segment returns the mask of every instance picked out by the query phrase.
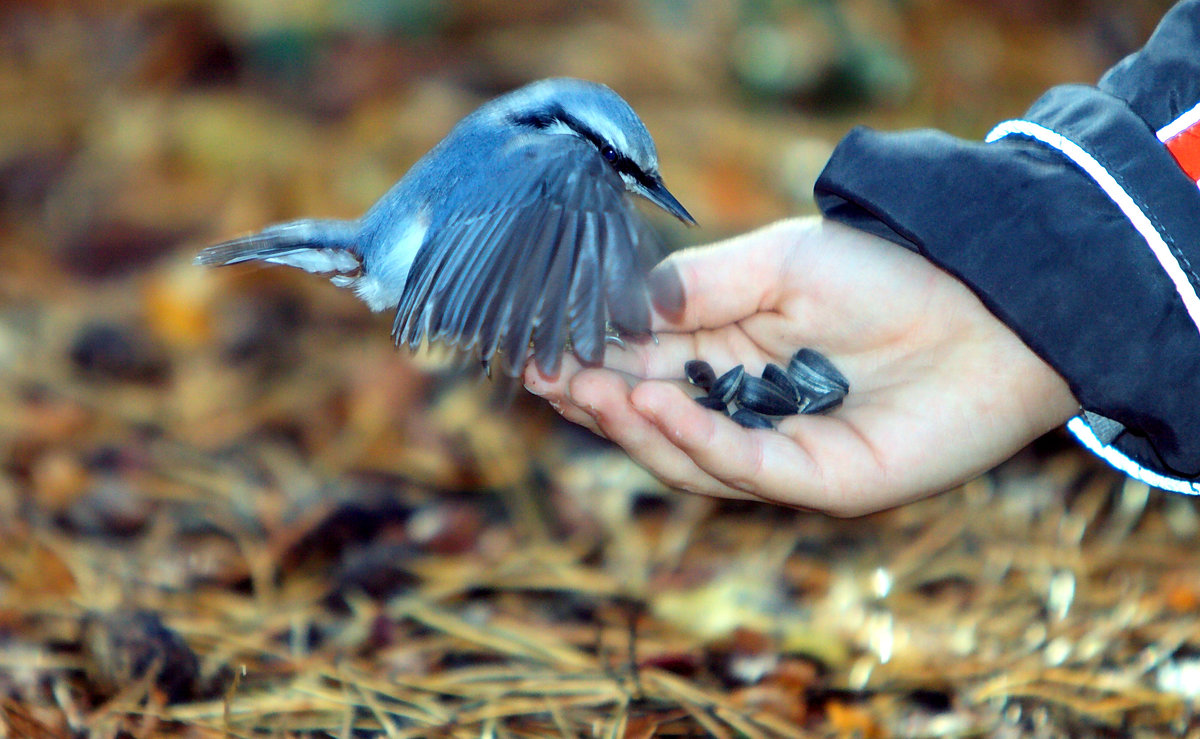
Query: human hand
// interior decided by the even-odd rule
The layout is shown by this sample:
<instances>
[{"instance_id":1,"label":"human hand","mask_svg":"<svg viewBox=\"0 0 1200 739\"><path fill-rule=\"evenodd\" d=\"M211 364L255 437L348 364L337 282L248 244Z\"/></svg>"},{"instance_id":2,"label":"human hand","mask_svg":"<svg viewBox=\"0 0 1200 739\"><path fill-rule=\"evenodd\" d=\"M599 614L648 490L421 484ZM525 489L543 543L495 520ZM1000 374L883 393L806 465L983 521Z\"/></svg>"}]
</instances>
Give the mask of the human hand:
<instances>
[{"instance_id":1,"label":"human hand","mask_svg":"<svg viewBox=\"0 0 1200 739\"><path fill-rule=\"evenodd\" d=\"M872 235L818 217L784 221L725 242L675 253L656 269L676 269L684 289L684 311L677 320L655 316L658 342L607 348L604 368L583 369L568 356L558 377L545 377L531 364L524 375L528 390L549 400L563 416L611 439L666 484L687 491L722 497L753 498L845 516L858 515L904 503L956 485L999 463L1036 437L1069 419L1079 408L1063 379L985 308L963 284L922 257ZM842 406L827 416L794 416L783 419L776 430L746 430L725 416L702 408L682 388L683 365L690 359L705 359L720 373L740 363L756 375L769 361L784 365L801 346L813 347L830 358L849 379L852 387Z\"/></svg>"}]
</instances>

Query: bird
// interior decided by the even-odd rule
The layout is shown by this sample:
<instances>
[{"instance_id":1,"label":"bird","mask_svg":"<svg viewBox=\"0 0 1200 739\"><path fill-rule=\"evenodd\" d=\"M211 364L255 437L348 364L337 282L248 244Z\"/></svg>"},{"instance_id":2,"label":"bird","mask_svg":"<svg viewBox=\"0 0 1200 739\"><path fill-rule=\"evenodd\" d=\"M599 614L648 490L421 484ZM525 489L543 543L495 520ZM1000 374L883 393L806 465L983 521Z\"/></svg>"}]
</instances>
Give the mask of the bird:
<instances>
[{"instance_id":1,"label":"bird","mask_svg":"<svg viewBox=\"0 0 1200 739\"><path fill-rule=\"evenodd\" d=\"M357 220L303 219L267 226L260 231L204 248L194 260L198 265L221 266L253 261L290 266L329 277L335 285L352 289L372 311L395 310L392 333L395 344L415 350L424 343L439 344L479 362L490 378L493 366L515 379L531 359L546 376L556 375L568 350L586 367L601 365L606 343L651 339L651 307L669 315L682 311L682 287L672 271L650 271L662 250L658 237L636 209L633 196L640 196L690 226L697 222L664 185L654 139L630 105L612 89L600 83L570 78L552 78L533 82L486 102L463 119Z\"/></svg>"}]
</instances>

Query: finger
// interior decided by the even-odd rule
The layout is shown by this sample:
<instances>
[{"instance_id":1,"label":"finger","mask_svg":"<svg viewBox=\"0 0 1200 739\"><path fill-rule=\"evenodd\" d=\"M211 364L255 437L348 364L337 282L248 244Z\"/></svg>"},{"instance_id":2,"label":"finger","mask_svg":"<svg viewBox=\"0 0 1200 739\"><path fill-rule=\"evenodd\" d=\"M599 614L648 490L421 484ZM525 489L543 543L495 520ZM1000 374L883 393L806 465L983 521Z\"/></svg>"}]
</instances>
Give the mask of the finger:
<instances>
[{"instance_id":1,"label":"finger","mask_svg":"<svg viewBox=\"0 0 1200 739\"><path fill-rule=\"evenodd\" d=\"M586 371L573 356L568 355L563 358L560 374L552 377L543 374L534 362L527 364L524 377L526 391L547 401L555 411L568 420L587 428L598 435L605 436L594 416L595 408L590 407L586 410L580 406L573 395L572 383L577 375ZM625 381L626 391L639 379L621 372L610 372ZM585 388L585 398L590 399Z\"/></svg>"},{"instance_id":2,"label":"finger","mask_svg":"<svg viewBox=\"0 0 1200 739\"><path fill-rule=\"evenodd\" d=\"M871 455L861 448L863 443L844 422L832 417L807 416L787 419L783 430L747 430L720 414L710 412L696 405L679 402L681 390L668 384L647 382L637 387L630 398L633 407L666 433L666 437L701 470L728 488L749 493L758 498L788 505L823 510L843 515L854 515L867 509L845 494L854 487L831 473L827 463L840 458L859 467L856 476L869 480L872 474Z\"/></svg>"},{"instance_id":3,"label":"finger","mask_svg":"<svg viewBox=\"0 0 1200 739\"><path fill-rule=\"evenodd\" d=\"M571 394L577 405L593 417L602 434L624 448L631 458L668 485L684 491L725 498L750 499L755 497L725 485L703 471L656 427L634 409L629 402L630 389L621 376L605 370L587 370L574 377L570 384ZM700 410L699 406L680 391L680 396Z\"/></svg>"},{"instance_id":4,"label":"finger","mask_svg":"<svg viewBox=\"0 0 1200 739\"><path fill-rule=\"evenodd\" d=\"M684 365L690 360L703 359L713 365L719 372L738 364L745 364L747 360L762 352L748 339L736 331L719 337L707 335L666 333L656 334L656 340L641 342L626 341L624 347L610 346L606 349L603 366L639 379L684 380Z\"/></svg>"},{"instance_id":5,"label":"finger","mask_svg":"<svg viewBox=\"0 0 1200 739\"><path fill-rule=\"evenodd\" d=\"M525 388L532 394L545 399L553 404L574 405L569 388L575 376L586 369L571 353L565 353L562 358L559 372L552 376L543 374L534 361L527 362L523 378ZM624 376L630 385L641 378L635 373L613 368ZM634 361L628 359L623 363L631 367L637 365ZM606 357L615 350L620 351L615 347L609 347L606 351ZM682 376L682 371L678 371L678 375Z\"/></svg>"},{"instance_id":6,"label":"finger","mask_svg":"<svg viewBox=\"0 0 1200 739\"><path fill-rule=\"evenodd\" d=\"M701 342L707 349L697 347L697 338L689 334L657 334L657 341L636 342L626 341L624 347L609 345L606 349L603 361L604 367L627 375L630 381L646 379L684 380L684 363L701 356L717 367L726 369L744 361L738 351L716 342ZM565 353L558 374L551 376L543 374L534 361L527 364L523 378L526 389L533 394L548 399L569 396L567 388L572 378L584 369L573 355Z\"/></svg>"},{"instance_id":7,"label":"finger","mask_svg":"<svg viewBox=\"0 0 1200 739\"><path fill-rule=\"evenodd\" d=\"M593 417L575 404L569 401L563 401L549 400L549 405L565 419L587 429L598 436L605 436Z\"/></svg>"},{"instance_id":8,"label":"finger","mask_svg":"<svg viewBox=\"0 0 1200 739\"><path fill-rule=\"evenodd\" d=\"M640 379L683 380L685 362L698 359L708 362L718 374L740 364L750 372L757 373L769 362L782 358L766 349L758 338L739 327L728 327L724 330L689 333L656 333L657 341L635 342L627 341L624 347L608 346L604 359L604 366ZM771 343L786 351L789 342L782 338Z\"/></svg>"},{"instance_id":9,"label":"finger","mask_svg":"<svg viewBox=\"0 0 1200 739\"><path fill-rule=\"evenodd\" d=\"M655 268L651 275L651 285L677 282L682 293L682 311L656 311L652 328L662 331L690 331L728 325L753 315L774 302L796 242L809 228L809 218L780 222L759 230L707 246L689 248L672 254Z\"/></svg>"},{"instance_id":10,"label":"finger","mask_svg":"<svg viewBox=\"0 0 1200 739\"><path fill-rule=\"evenodd\" d=\"M529 361L526 365L522 379L527 391L552 403L562 400L566 395L568 382L579 370L579 366L570 355L564 355L561 363L559 372L555 375L547 375L541 372L535 361Z\"/></svg>"},{"instance_id":11,"label":"finger","mask_svg":"<svg viewBox=\"0 0 1200 739\"><path fill-rule=\"evenodd\" d=\"M576 405L568 395L568 386L571 379L581 368L571 356L564 356L562 368L558 374L552 377L543 374L531 360L527 365L523 377L524 386L528 392L547 401L552 408L567 420L587 428L598 435L603 435L592 416Z\"/></svg>"}]
</instances>

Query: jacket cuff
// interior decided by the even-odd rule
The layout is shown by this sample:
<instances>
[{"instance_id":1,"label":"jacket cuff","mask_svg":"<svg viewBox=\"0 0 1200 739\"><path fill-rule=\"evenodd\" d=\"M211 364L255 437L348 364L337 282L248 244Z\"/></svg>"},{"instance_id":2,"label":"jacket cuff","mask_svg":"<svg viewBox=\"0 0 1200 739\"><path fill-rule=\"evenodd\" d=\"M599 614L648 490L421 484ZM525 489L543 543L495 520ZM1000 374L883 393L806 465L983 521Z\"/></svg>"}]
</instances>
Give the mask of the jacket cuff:
<instances>
[{"instance_id":1,"label":"jacket cuff","mask_svg":"<svg viewBox=\"0 0 1200 739\"><path fill-rule=\"evenodd\" d=\"M1200 477L1200 345L1200 282L1192 265L1200 262L1200 191L1149 126L1120 99L1091 87L1065 86L1052 90L1034 105L1025 120L1001 123L982 145L930 131L883 134L856 128L837 148L816 185L816 201L827 216L914 249L967 284L992 311L1065 378L1083 407L1125 427L1111 441L1080 416L1067 425L1080 441L1114 465L1158 487L1200 493L1191 480Z\"/></svg>"}]
</instances>

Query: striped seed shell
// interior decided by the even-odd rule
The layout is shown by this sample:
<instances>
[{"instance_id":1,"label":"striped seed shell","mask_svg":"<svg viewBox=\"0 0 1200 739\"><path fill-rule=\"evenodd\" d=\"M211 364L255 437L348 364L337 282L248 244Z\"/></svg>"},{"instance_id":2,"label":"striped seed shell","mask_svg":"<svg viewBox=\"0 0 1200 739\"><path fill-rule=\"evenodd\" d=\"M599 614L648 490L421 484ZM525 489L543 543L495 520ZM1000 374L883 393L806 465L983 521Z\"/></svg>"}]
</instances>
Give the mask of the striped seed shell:
<instances>
[{"instance_id":1,"label":"striped seed shell","mask_svg":"<svg viewBox=\"0 0 1200 739\"><path fill-rule=\"evenodd\" d=\"M801 411L803 415L818 414L830 411L840 406L846 394L837 389L834 389L813 399L808 403L804 407Z\"/></svg>"},{"instance_id":2,"label":"striped seed shell","mask_svg":"<svg viewBox=\"0 0 1200 739\"><path fill-rule=\"evenodd\" d=\"M802 391L815 395L822 395L834 389L840 390L844 396L849 390L849 382L841 372L824 356L812 349L802 348L792 357L786 372Z\"/></svg>"},{"instance_id":3,"label":"striped seed shell","mask_svg":"<svg viewBox=\"0 0 1200 739\"><path fill-rule=\"evenodd\" d=\"M772 421L766 417L748 409L744 408L740 408L732 414L731 418L740 425L745 428L756 429L770 429L774 428Z\"/></svg>"},{"instance_id":4,"label":"striped seed shell","mask_svg":"<svg viewBox=\"0 0 1200 739\"><path fill-rule=\"evenodd\" d=\"M708 409L718 411L724 413L727 411L727 403L718 398L708 395L696 397L695 399L700 405Z\"/></svg>"},{"instance_id":5,"label":"striped seed shell","mask_svg":"<svg viewBox=\"0 0 1200 739\"><path fill-rule=\"evenodd\" d=\"M731 402L737 394L745 374L743 365L737 365L716 379L711 390L710 395L713 397L722 399L726 403Z\"/></svg>"},{"instance_id":6,"label":"striped seed shell","mask_svg":"<svg viewBox=\"0 0 1200 739\"><path fill-rule=\"evenodd\" d=\"M737 396L738 403L741 407L766 416L783 416L795 414L800 409L795 396L784 390L770 381L748 375L743 378Z\"/></svg>"},{"instance_id":7,"label":"striped seed shell","mask_svg":"<svg viewBox=\"0 0 1200 739\"><path fill-rule=\"evenodd\" d=\"M784 369L778 365L772 363L768 363L762 373L762 379L767 381L775 385L798 401L803 400L803 395L800 390Z\"/></svg>"}]
</instances>

